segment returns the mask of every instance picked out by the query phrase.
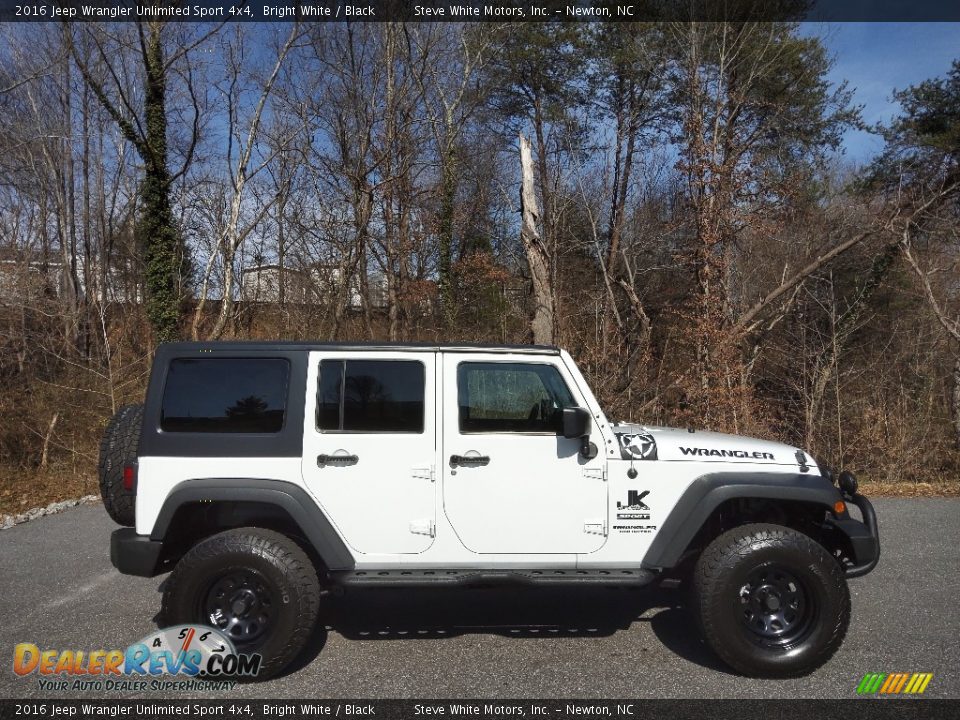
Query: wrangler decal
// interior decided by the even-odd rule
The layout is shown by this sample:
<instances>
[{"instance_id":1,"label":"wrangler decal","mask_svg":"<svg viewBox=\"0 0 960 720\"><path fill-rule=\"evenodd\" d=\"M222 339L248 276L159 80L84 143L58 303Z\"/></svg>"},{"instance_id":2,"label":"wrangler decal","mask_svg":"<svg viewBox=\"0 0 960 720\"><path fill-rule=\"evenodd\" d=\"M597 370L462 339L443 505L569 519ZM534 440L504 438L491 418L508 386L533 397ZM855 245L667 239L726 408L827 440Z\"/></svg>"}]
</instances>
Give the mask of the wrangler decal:
<instances>
[{"instance_id":1,"label":"wrangler decal","mask_svg":"<svg viewBox=\"0 0 960 720\"><path fill-rule=\"evenodd\" d=\"M679 449L684 455L693 456L724 457L774 460L773 453L757 451L752 452L741 450L735 450L681 447Z\"/></svg>"}]
</instances>

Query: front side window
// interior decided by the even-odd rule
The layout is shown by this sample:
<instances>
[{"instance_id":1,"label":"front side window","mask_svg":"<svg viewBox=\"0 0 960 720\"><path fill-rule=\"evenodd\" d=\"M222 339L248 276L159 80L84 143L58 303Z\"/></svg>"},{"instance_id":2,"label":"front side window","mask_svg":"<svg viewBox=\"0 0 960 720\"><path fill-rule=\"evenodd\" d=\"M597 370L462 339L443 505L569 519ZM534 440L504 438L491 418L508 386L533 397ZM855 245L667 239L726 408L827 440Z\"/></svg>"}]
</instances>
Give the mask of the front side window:
<instances>
[{"instance_id":1,"label":"front side window","mask_svg":"<svg viewBox=\"0 0 960 720\"><path fill-rule=\"evenodd\" d=\"M576 405L572 396L556 367L545 364L463 362L457 369L459 417L459 428L462 433L518 432L543 433L560 433L562 429L562 409Z\"/></svg>"},{"instance_id":2,"label":"front side window","mask_svg":"<svg viewBox=\"0 0 960 720\"><path fill-rule=\"evenodd\" d=\"M161 431L170 432L235 433L279 433L283 426L288 390L290 363L282 358L181 358L171 360L165 384L161 412Z\"/></svg>"},{"instance_id":3,"label":"front side window","mask_svg":"<svg viewBox=\"0 0 960 720\"><path fill-rule=\"evenodd\" d=\"M424 425L425 369L420 361L378 360L322 360L320 366L317 403L317 427L323 431L362 432L423 433Z\"/></svg>"}]
</instances>

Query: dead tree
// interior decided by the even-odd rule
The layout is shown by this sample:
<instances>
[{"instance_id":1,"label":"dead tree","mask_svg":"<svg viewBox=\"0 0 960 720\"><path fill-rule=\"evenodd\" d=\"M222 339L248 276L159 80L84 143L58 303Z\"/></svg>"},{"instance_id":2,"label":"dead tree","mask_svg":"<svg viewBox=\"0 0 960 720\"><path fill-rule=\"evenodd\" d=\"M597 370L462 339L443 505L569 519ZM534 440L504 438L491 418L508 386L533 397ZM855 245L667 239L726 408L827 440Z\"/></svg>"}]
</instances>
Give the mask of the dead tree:
<instances>
[{"instance_id":1,"label":"dead tree","mask_svg":"<svg viewBox=\"0 0 960 720\"><path fill-rule=\"evenodd\" d=\"M521 238L530 272L531 280L531 294L534 307L530 323L531 336L534 343L541 344L552 344L554 340L554 303L550 269L549 254L543 243L537 226L540 215L534 189L534 175L530 140L523 136L519 135L522 179L521 188L521 209L522 215Z\"/></svg>"}]
</instances>

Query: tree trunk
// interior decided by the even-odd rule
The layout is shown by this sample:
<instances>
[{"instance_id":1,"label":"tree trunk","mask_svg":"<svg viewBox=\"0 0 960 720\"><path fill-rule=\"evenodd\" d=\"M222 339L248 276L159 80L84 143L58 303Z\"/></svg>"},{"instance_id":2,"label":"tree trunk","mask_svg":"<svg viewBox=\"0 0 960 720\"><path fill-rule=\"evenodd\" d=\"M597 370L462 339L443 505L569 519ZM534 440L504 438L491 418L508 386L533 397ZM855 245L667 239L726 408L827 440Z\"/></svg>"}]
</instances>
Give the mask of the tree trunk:
<instances>
[{"instance_id":1,"label":"tree trunk","mask_svg":"<svg viewBox=\"0 0 960 720\"><path fill-rule=\"evenodd\" d=\"M80 310L81 294L77 264L76 216L74 190L75 177L72 128L72 83L69 60L63 59L63 87L62 104L64 115L64 135L60 143L61 158L51 158L51 170L58 176L59 214L61 260L63 269L61 291L67 308L63 318L64 328L64 341L71 352L80 352ZM62 160L62 165L58 167L57 162Z\"/></svg>"},{"instance_id":2,"label":"tree trunk","mask_svg":"<svg viewBox=\"0 0 960 720\"><path fill-rule=\"evenodd\" d=\"M141 205L135 231L138 249L143 255L145 267L144 281L146 313L157 339L161 342L178 338L183 299L186 254L184 243L174 220L170 195L171 173L168 164L166 96L168 72L162 38L163 20L136 24L140 36L143 71L143 124L128 120L122 105L113 101L99 74L93 73L75 47L70 33L66 33L66 41L84 81L116 124L127 141L135 147L144 165L144 175L141 187ZM123 92L121 87L118 92L122 100Z\"/></svg>"},{"instance_id":3,"label":"tree trunk","mask_svg":"<svg viewBox=\"0 0 960 720\"><path fill-rule=\"evenodd\" d=\"M81 109L82 119L83 148L81 161L83 210L82 215L83 237L83 287L81 327L84 357L89 361L93 350L92 345L93 339L91 309L92 305L104 302L104 289L96 287L93 275L94 257L92 241L92 218L91 147L90 106L89 89L84 86Z\"/></svg>"},{"instance_id":4,"label":"tree trunk","mask_svg":"<svg viewBox=\"0 0 960 720\"><path fill-rule=\"evenodd\" d=\"M530 141L520 134L520 153L522 177L521 194L521 208L522 216L521 237L531 275L534 308L530 324L532 340L537 344L552 344L554 340L553 328L554 318L554 307L550 271L549 256L543 244L537 225L540 216L534 189L534 175Z\"/></svg>"},{"instance_id":5,"label":"tree trunk","mask_svg":"<svg viewBox=\"0 0 960 720\"><path fill-rule=\"evenodd\" d=\"M956 449L960 450L960 356L958 356L955 361L952 374L952 379L953 383L951 401L951 411L954 435L954 444Z\"/></svg>"},{"instance_id":6,"label":"tree trunk","mask_svg":"<svg viewBox=\"0 0 960 720\"><path fill-rule=\"evenodd\" d=\"M146 154L142 189L143 209L138 229L139 241L145 254L146 270L146 313L159 341L166 341L178 338L182 296L181 266L184 257L178 231L175 226L170 197L170 176L167 161L166 75L160 25L151 24L146 41L144 103L145 114Z\"/></svg>"},{"instance_id":7,"label":"tree trunk","mask_svg":"<svg viewBox=\"0 0 960 720\"><path fill-rule=\"evenodd\" d=\"M44 469L48 466L49 447L52 436L59 418L59 413L54 413L48 426L43 442L40 463L40 467Z\"/></svg>"},{"instance_id":8,"label":"tree trunk","mask_svg":"<svg viewBox=\"0 0 960 720\"><path fill-rule=\"evenodd\" d=\"M366 171L362 171L354 181L354 189L352 203L354 230L354 245L349 254L340 264L340 273L335 286L335 301L332 334L332 339L339 339L344 319L350 312L353 306L353 288L352 284L358 273L366 273L367 243L373 204L373 191L369 183Z\"/></svg>"},{"instance_id":9,"label":"tree trunk","mask_svg":"<svg viewBox=\"0 0 960 720\"><path fill-rule=\"evenodd\" d=\"M636 149L637 124L635 118L637 112L630 102L625 110L621 109L618 114L615 165L608 233L609 233L609 244L607 258L607 273L613 281L619 279L617 266L619 259L622 234L626 211L626 200L632 173L633 161ZM623 117L624 113L629 119ZM625 151L621 149L625 146Z\"/></svg>"},{"instance_id":10,"label":"tree trunk","mask_svg":"<svg viewBox=\"0 0 960 720\"><path fill-rule=\"evenodd\" d=\"M286 206L288 195L288 188L285 183L280 191L278 199L277 226L278 283L278 301L284 324L286 330L287 319L286 306L287 297L286 292L285 262L286 264L285 220Z\"/></svg>"},{"instance_id":11,"label":"tree trunk","mask_svg":"<svg viewBox=\"0 0 960 720\"><path fill-rule=\"evenodd\" d=\"M453 235L456 187L456 177L453 167L454 160L451 152L446 152L442 161L441 178L441 194L438 230L438 291L441 314L441 318L444 328L449 329L453 327L456 314L455 307L452 272L453 258Z\"/></svg>"},{"instance_id":12,"label":"tree trunk","mask_svg":"<svg viewBox=\"0 0 960 720\"><path fill-rule=\"evenodd\" d=\"M384 268L388 324L388 339L392 342L399 340L399 316L397 278L398 254L398 233L394 216L396 191L398 179L394 178L395 171L394 162L398 154L397 125L395 121L397 114L397 94L395 82L397 40L396 35L397 26L389 23L385 28L384 40L385 50L384 64L386 73L386 83L384 107L384 155L383 168L384 176L391 179L384 188L382 196L382 206L385 259ZM440 275L440 286L443 287L444 277L441 252ZM443 244L441 231L441 249Z\"/></svg>"}]
</instances>

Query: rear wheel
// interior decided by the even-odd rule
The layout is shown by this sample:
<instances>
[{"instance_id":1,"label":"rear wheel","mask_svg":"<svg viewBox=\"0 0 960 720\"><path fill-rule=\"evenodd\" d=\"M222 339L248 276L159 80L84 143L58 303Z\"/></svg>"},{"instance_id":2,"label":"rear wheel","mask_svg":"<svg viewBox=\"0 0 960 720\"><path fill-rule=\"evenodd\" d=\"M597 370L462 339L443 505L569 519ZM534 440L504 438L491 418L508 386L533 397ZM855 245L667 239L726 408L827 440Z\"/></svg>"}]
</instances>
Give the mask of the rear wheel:
<instances>
[{"instance_id":1,"label":"rear wheel","mask_svg":"<svg viewBox=\"0 0 960 720\"><path fill-rule=\"evenodd\" d=\"M199 623L215 627L231 639L239 652L258 653L263 657L258 679L264 679L282 671L301 651L312 633L319 611L320 588L316 570L304 551L292 540L277 532L256 528L240 528L219 533L200 542L182 557L167 580L162 602L161 615L166 625Z\"/></svg>"},{"instance_id":2,"label":"rear wheel","mask_svg":"<svg viewBox=\"0 0 960 720\"><path fill-rule=\"evenodd\" d=\"M752 524L736 528L716 538L699 557L694 573L694 609L706 641L713 651L730 666L746 675L762 677L800 676L813 671L827 661L842 643L850 618L850 597L842 569L826 550L809 537L786 527L763 524Z\"/></svg>"},{"instance_id":3,"label":"rear wheel","mask_svg":"<svg viewBox=\"0 0 960 720\"><path fill-rule=\"evenodd\" d=\"M99 451L98 474L100 492L106 511L114 521L123 526L133 526L135 522L135 494L133 488L124 488L124 469L136 462L143 415L143 406L138 404L122 406L114 415L103 434Z\"/></svg>"}]
</instances>

